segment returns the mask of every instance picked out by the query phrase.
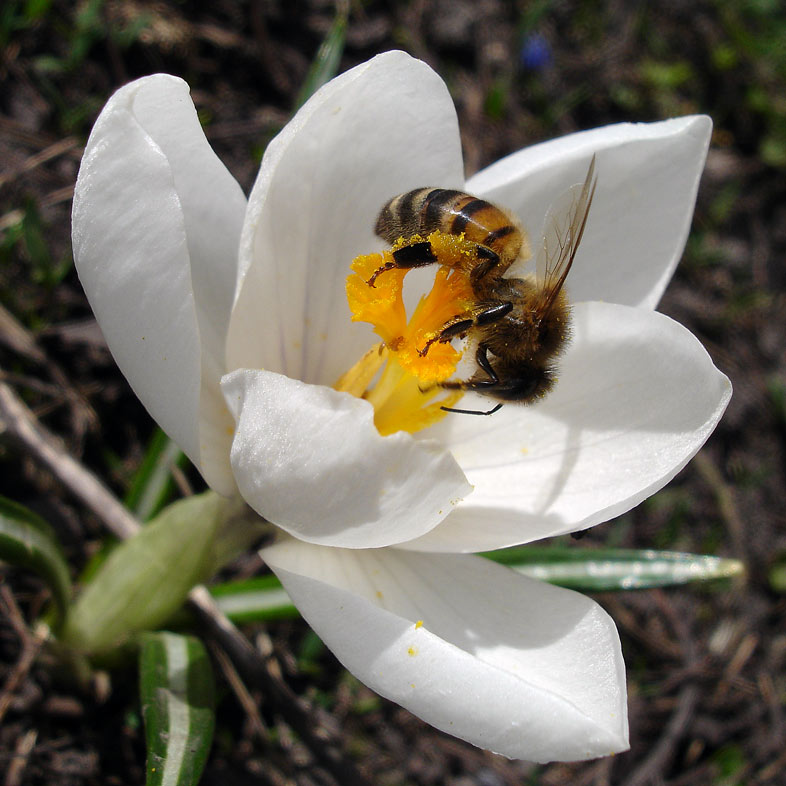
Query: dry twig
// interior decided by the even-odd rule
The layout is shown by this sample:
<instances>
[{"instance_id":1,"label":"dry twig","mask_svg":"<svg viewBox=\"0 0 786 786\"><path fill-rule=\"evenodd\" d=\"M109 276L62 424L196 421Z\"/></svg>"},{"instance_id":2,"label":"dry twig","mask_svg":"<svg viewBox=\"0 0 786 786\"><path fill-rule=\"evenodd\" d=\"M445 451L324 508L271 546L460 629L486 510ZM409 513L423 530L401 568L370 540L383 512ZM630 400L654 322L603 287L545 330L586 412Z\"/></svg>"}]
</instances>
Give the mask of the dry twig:
<instances>
[{"instance_id":1,"label":"dry twig","mask_svg":"<svg viewBox=\"0 0 786 786\"><path fill-rule=\"evenodd\" d=\"M19 737L6 773L4 786L20 786L24 772L27 766L28 760L37 740L38 732L34 728Z\"/></svg>"},{"instance_id":2,"label":"dry twig","mask_svg":"<svg viewBox=\"0 0 786 786\"><path fill-rule=\"evenodd\" d=\"M26 677L37 655L44 640L43 635L34 634L29 631L22 615L9 588L5 585L0 585L0 593L5 607L4 612L21 641L22 649L15 665L10 670L0 692L0 724L12 702L14 694Z\"/></svg>"},{"instance_id":3,"label":"dry twig","mask_svg":"<svg viewBox=\"0 0 786 786\"><path fill-rule=\"evenodd\" d=\"M366 782L352 765L342 757L340 738L329 715L316 707L310 707L288 687L281 677L275 661L266 664L250 643L218 609L213 598L204 586L197 586L189 593L189 602L206 629L226 652L247 685L259 687L266 696L270 697L277 711L296 732L326 770L343 786L368 786Z\"/></svg>"},{"instance_id":4,"label":"dry twig","mask_svg":"<svg viewBox=\"0 0 786 786\"><path fill-rule=\"evenodd\" d=\"M673 758L677 747L689 726L697 705L700 693L699 685L687 680L679 691L675 708L659 739L644 760L626 782L627 786L641 786L659 781L667 765ZM688 667L693 666L698 660L695 643L685 621L674 608L664 591L653 590L652 597L670 622L680 643L684 659Z\"/></svg>"},{"instance_id":5,"label":"dry twig","mask_svg":"<svg viewBox=\"0 0 786 786\"><path fill-rule=\"evenodd\" d=\"M267 730L256 703L240 677L230 658L217 644L211 642L210 651L221 670L226 680L246 714L250 722L255 735L264 741L268 740Z\"/></svg>"},{"instance_id":6,"label":"dry twig","mask_svg":"<svg viewBox=\"0 0 786 786\"><path fill-rule=\"evenodd\" d=\"M282 717L300 736L328 772L343 786L367 786L366 782L352 765L343 759L339 734L332 727L330 716L317 708L310 708L280 679L274 679L270 669L248 641L218 608L205 586L197 586L189 593L189 601L204 626L228 655L247 684L262 688L272 699ZM68 454L60 441L37 422L31 412L6 385L0 382L0 424L46 466L105 523L112 532L122 538L130 537L140 529L139 523L95 476Z\"/></svg>"},{"instance_id":7,"label":"dry twig","mask_svg":"<svg viewBox=\"0 0 786 786\"><path fill-rule=\"evenodd\" d=\"M8 386L0 381L0 432L4 431L24 446L34 458L45 466L73 493L90 509L97 515L114 534L123 539L130 537L138 531L140 525L133 516L114 496L108 488L69 454L58 438L38 423L31 411Z\"/></svg>"}]
</instances>

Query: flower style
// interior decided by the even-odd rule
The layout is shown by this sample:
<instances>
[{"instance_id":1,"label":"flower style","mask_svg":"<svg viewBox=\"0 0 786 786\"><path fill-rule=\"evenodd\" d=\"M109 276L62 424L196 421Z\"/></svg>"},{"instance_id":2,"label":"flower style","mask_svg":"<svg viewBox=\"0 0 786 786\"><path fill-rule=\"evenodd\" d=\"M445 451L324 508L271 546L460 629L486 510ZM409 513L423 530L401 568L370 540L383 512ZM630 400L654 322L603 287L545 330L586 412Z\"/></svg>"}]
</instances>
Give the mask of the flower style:
<instances>
[{"instance_id":1,"label":"flower style","mask_svg":"<svg viewBox=\"0 0 786 786\"><path fill-rule=\"evenodd\" d=\"M102 112L87 145L74 197L73 244L79 275L115 359L151 415L191 458L212 488L225 495L240 494L257 513L281 528L282 538L262 553L307 620L348 669L368 685L446 732L508 756L539 761L586 759L628 747L624 667L615 625L595 602L579 594L534 581L470 553L583 529L625 512L669 482L710 435L730 398L730 385L689 331L654 310L684 247L712 125L704 116L644 125L621 124L569 136L519 151L465 181L455 112L445 85L431 69L401 52L389 52L353 69L323 87L268 146L249 200L206 143L185 83L164 74L143 78L117 91ZM536 239L547 207L566 187L582 180L594 153L600 180L584 238L566 286L573 305L573 335L554 392L534 407L507 405L490 418L450 415L424 431L382 434L375 428L373 403L330 387L373 345L370 326L352 321L343 289L352 259L383 247L372 233L377 211L392 196L426 184L463 189L512 210Z\"/></svg>"}]
</instances>

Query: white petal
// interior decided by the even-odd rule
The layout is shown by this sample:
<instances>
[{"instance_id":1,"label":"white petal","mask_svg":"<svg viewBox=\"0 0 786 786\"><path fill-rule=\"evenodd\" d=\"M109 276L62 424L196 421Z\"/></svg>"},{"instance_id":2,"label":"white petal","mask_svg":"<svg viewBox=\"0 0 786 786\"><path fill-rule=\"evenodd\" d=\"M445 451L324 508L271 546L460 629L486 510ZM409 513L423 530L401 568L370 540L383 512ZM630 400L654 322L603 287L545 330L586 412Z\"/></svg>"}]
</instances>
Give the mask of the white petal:
<instances>
[{"instance_id":1,"label":"white petal","mask_svg":"<svg viewBox=\"0 0 786 786\"><path fill-rule=\"evenodd\" d=\"M234 488L228 457L231 441L232 421L219 388L220 378L225 372L225 343L237 280L239 240L246 209L246 199L239 185L213 151L204 135L186 83L176 78L160 75L144 82L134 98L133 111L136 119L163 152L169 164L183 214L202 353L201 433L200 440L201 469L209 484L221 492L231 493Z\"/></svg>"},{"instance_id":2,"label":"white petal","mask_svg":"<svg viewBox=\"0 0 786 786\"><path fill-rule=\"evenodd\" d=\"M537 761L588 759L624 750L628 745L624 664L614 623L596 603L580 594L527 579L503 567L474 556L415 554L392 549L357 551L321 548L289 540L262 551L262 556L278 576L300 612L342 663L365 684L445 732L507 756Z\"/></svg>"},{"instance_id":3,"label":"white petal","mask_svg":"<svg viewBox=\"0 0 786 786\"><path fill-rule=\"evenodd\" d=\"M72 235L75 261L83 287L119 367L148 411L196 464L199 460L200 341L190 275L188 248L183 215L168 160L133 115L133 100L144 81L127 85L112 96L96 122L85 151L74 194Z\"/></svg>"},{"instance_id":4,"label":"white petal","mask_svg":"<svg viewBox=\"0 0 786 786\"><path fill-rule=\"evenodd\" d=\"M201 130L186 84L173 76L157 75L137 80L116 92L103 110L90 137L80 171L74 198L73 225L74 254L81 280L117 363L151 414L199 467L212 487L229 494L234 488L228 457L232 421L217 388L223 368L223 349L236 278L237 248L246 201L238 185L212 152Z\"/></svg>"},{"instance_id":5,"label":"white petal","mask_svg":"<svg viewBox=\"0 0 786 786\"><path fill-rule=\"evenodd\" d=\"M344 285L353 257L383 247L373 233L376 216L385 201L396 194L431 182L451 186L463 185L463 168L455 109L444 84L429 67L401 52L389 52L345 73L318 91L268 147L249 202L249 211L241 242L241 263L247 271L232 318L228 348L229 368L264 368L312 383L331 384L365 352L372 340L369 326L351 323Z\"/></svg>"},{"instance_id":6,"label":"white petal","mask_svg":"<svg viewBox=\"0 0 786 786\"><path fill-rule=\"evenodd\" d=\"M368 402L326 387L310 385L271 372L239 370L226 376L221 386L238 425L230 457L240 493L259 514L304 541L355 548L373 548L417 537L437 525L470 489L464 476L449 453L431 441L417 441L404 432L382 438L373 425L373 409Z\"/></svg>"},{"instance_id":7,"label":"white petal","mask_svg":"<svg viewBox=\"0 0 786 786\"><path fill-rule=\"evenodd\" d=\"M692 116L649 124L619 124L574 134L527 148L503 159L469 179L466 189L514 211L532 236L533 249L540 241L544 216L549 205L568 187L584 180L591 156L596 153L598 184L582 242L566 286L573 301L601 300L655 308L682 254L691 223L696 195L713 125L707 116Z\"/></svg>"},{"instance_id":8,"label":"white petal","mask_svg":"<svg viewBox=\"0 0 786 786\"><path fill-rule=\"evenodd\" d=\"M494 549L589 527L625 512L665 485L680 471L706 440L724 411L732 392L729 380L715 368L703 347L687 329L660 313L613 304L587 303L574 307L574 337L560 365L558 385L542 402L530 407L507 405L490 418L452 416L427 432L449 446L475 490L438 528L405 547L439 551L474 551ZM477 398L483 407L489 399Z\"/></svg>"}]
</instances>

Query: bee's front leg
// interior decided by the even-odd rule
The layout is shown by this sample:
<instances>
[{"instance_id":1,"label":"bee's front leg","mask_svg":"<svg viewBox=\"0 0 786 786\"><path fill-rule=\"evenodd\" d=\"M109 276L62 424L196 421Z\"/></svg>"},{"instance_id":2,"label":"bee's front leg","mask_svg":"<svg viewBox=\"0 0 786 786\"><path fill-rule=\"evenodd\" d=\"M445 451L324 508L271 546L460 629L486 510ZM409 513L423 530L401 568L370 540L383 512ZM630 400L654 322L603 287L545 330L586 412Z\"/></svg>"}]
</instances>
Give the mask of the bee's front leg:
<instances>
[{"instance_id":1,"label":"bee's front leg","mask_svg":"<svg viewBox=\"0 0 786 786\"><path fill-rule=\"evenodd\" d=\"M418 241L402 247L392 252L393 259L378 268L366 282L368 286L373 287L378 276L386 271L394 269L409 269L427 266L439 262L438 258L434 252L431 242L427 241Z\"/></svg>"}]
</instances>

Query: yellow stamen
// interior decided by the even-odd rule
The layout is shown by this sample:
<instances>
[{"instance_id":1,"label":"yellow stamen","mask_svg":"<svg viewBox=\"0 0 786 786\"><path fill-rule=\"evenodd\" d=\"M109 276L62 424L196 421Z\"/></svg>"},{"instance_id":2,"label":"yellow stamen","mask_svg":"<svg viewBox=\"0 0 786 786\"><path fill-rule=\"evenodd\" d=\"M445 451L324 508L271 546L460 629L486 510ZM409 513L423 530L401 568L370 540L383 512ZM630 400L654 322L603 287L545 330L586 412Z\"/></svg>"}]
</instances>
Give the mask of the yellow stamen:
<instances>
[{"instance_id":1,"label":"yellow stamen","mask_svg":"<svg viewBox=\"0 0 786 786\"><path fill-rule=\"evenodd\" d=\"M336 391L347 392L357 397L362 397L378 372L387 359L389 354L387 349L382 343L377 343L363 355L355 365L339 378L333 386Z\"/></svg>"},{"instance_id":2,"label":"yellow stamen","mask_svg":"<svg viewBox=\"0 0 786 786\"><path fill-rule=\"evenodd\" d=\"M442 391L438 387L422 390L417 379L397 362L395 353L392 353L376 386L364 396L374 406L375 414L374 421L378 431L384 436L398 431L417 432L443 419L447 414L441 407L453 407L463 395L462 391L453 391L449 395L436 399Z\"/></svg>"},{"instance_id":3,"label":"yellow stamen","mask_svg":"<svg viewBox=\"0 0 786 786\"><path fill-rule=\"evenodd\" d=\"M355 274L348 276L346 284L347 298L353 315L351 320L371 323L388 348L397 346L406 331L406 312L402 297L403 282L406 270L393 269L380 276L374 287L370 287L366 282L377 268L388 262L392 262L392 256L387 251L382 254L375 254L358 256L350 266Z\"/></svg>"},{"instance_id":4,"label":"yellow stamen","mask_svg":"<svg viewBox=\"0 0 786 786\"><path fill-rule=\"evenodd\" d=\"M437 384L453 375L462 354L448 343L436 340L447 322L468 310L472 304L472 292L468 276L471 246L463 237L434 232L427 238L441 266L437 271L432 289L420 300L408 322L402 294L404 279L408 271L394 267L392 252L406 244L419 241L423 238L400 239L390 251L356 257L351 266L353 272L347 279L346 290L353 321L370 322L385 344L373 347L336 384L336 388L366 398L375 408L375 424L382 435L402 431L414 432L433 424L447 415L441 407L452 407L461 397L462 391L454 391L445 396ZM383 363L384 367L375 386L369 387ZM381 268L386 268L375 276L373 286L368 283Z\"/></svg>"},{"instance_id":5,"label":"yellow stamen","mask_svg":"<svg viewBox=\"0 0 786 786\"><path fill-rule=\"evenodd\" d=\"M454 373L462 353L454 349L449 343L433 342L424 357L420 353L430 341L437 337L444 324L467 309L471 304L468 280L464 274L440 266L436 274L433 288L418 304L408 325L407 334L398 351L399 363L424 383L435 383L446 379Z\"/></svg>"}]
</instances>

